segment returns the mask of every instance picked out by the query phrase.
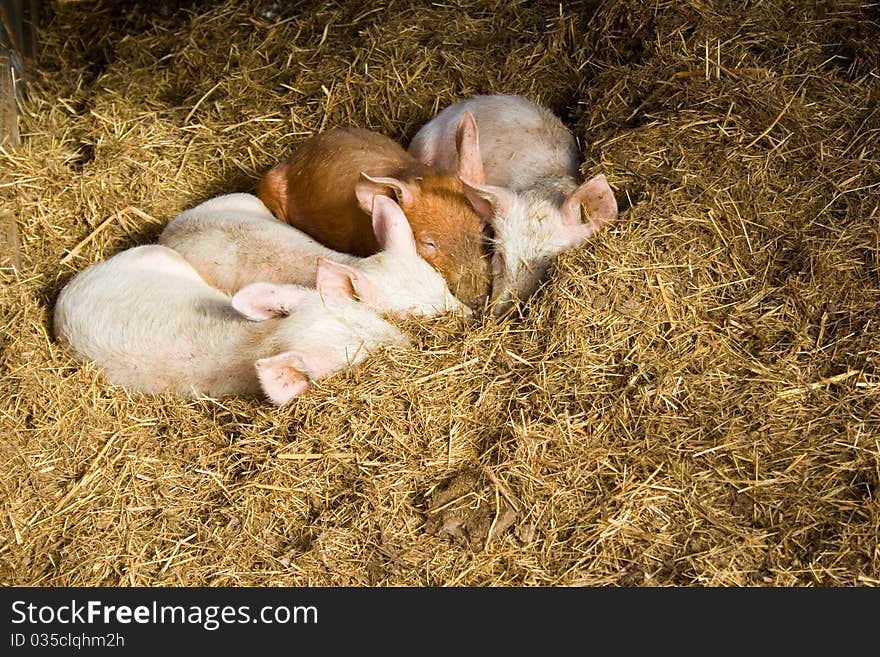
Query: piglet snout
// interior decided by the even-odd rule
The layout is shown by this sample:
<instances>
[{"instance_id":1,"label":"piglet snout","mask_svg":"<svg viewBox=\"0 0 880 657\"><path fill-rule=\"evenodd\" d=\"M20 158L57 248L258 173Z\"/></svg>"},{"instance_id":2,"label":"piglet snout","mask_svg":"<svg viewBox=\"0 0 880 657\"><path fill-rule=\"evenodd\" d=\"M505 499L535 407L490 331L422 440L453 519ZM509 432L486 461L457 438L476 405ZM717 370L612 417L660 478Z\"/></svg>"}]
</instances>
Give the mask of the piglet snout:
<instances>
[{"instance_id":1,"label":"piglet snout","mask_svg":"<svg viewBox=\"0 0 880 657\"><path fill-rule=\"evenodd\" d=\"M473 301L467 308L467 315L472 315L475 311L479 311L484 309L489 298L488 294L482 294Z\"/></svg>"}]
</instances>

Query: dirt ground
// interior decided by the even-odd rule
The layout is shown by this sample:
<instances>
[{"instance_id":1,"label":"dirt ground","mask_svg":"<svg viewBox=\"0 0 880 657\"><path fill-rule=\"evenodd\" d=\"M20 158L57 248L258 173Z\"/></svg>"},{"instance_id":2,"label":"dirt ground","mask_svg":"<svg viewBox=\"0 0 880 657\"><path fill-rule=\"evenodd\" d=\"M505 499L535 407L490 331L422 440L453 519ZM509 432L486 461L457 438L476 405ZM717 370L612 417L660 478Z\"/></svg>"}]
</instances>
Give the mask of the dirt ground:
<instances>
[{"instance_id":1,"label":"dirt ground","mask_svg":"<svg viewBox=\"0 0 880 657\"><path fill-rule=\"evenodd\" d=\"M20 149L0 152L0 579L2 585L81 586L877 586L880 580L880 6L864 2L489 2L337 1L323 4L267 2L47 2L35 74L22 108ZM96 367L75 362L51 337L51 311L60 288L86 266L131 246L154 241L164 224L182 210L219 193L252 190L259 176L308 136L335 125L354 125L381 131L405 144L441 107L486 91L524 94L552 108L577 136L584 156L582 175L606 174L620 202L621 217L584 247L562 253L547 283L517 317L425 320L405 324L414 348L384 351L281 409L257 399L198 399L135 396L106 382Z\"/></svg>"}]
</instances>

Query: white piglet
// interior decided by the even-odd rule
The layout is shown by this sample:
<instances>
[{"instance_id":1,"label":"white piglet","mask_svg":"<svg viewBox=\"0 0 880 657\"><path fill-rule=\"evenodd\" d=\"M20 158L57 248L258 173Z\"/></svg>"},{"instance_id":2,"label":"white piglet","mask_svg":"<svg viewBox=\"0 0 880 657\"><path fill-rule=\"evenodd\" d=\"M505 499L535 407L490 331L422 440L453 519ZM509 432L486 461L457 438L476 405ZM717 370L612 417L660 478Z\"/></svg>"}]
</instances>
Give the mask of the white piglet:
<instances>
[{"instance_id":1,"label":"white piglet","mask_svg":"<svg viewBox=\"0 0 880 657\"><path fill-rule=\"evenodd\" d=\"M474 96L445 108L415 134L408 151L422 162L441 171L454 171L458 167L454 132L466 111L475 118L486 184L465 180L465 192L479 213L488 221L494 232L492 263L492 304L496 314L502 314L517 300L525 300L541 285L552 262L561 251L580 245L617 217L618 209L615 197L604 175L600 174L581 184L577 182L581 158L575 139L562 122L549 110L522 96L498 94ZM581 206L586 211L587 223L581 222Z\"/></svg>"},{"instance_id":2,"label":"white piglet","mask_svg":"<svg viewBox=\"0 0 880 657\"><path fill-rule=\"evenodd\" d=\"M157 244L128 249L79 273L61 291L54 310L54 333L78 358L94 361L112 382L138 392L153 394L167 392L189 397L265 394L274 404L283 404L306 391L312 382L363 361L369 353L384 345L408 345L408 339L371 309L353 300L345 291L335 287L320 291L293 285L257 284L243 288L232 298L207 284L193 267L177 252Z\"/></svg>"},{"instance_id":3,"label":"white piglet","mask_svg":"<svg viewBox=\"0 0 880 657\"><path fill-rule=\"evenodd\" d=\"M335 251L322 245L300 230L277 220L256 195L233 193L211 199L183 212L170 222L159 237L159 243L180 253L213 286L230 294L253 282L285 283L353 291L359 300L377 311L402 317L411 315L432 316L449 310L471 315L470 309L453 296L443 276L418 255L412 230L402 209L388 196L375 196L372 209L372 226L382 251L364 258Z\"/></svg>"}]
</instances>

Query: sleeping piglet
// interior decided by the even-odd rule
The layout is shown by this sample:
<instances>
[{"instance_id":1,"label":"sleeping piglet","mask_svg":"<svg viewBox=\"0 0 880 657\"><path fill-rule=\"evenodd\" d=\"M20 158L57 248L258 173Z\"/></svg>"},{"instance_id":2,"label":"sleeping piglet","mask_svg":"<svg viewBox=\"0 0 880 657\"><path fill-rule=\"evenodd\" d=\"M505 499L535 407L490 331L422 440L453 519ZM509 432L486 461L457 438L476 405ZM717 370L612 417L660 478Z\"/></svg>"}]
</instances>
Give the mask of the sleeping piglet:
<instances>
[{"instance_id":1,"label":"sleeping piglet","mask_svg":"<svg viewBox=\"0 0 880 657\"><path fill-rule=\"evenodd\" d=\"M287 160L275 166L257 182L257 195L277 218L300 229L325 246L337 251L368 257L380 248L369 220L375 195L394 195L411 225L418 253L444 276L455 296L472 307L481 306L489 291L489 264L483 237L483 223L466 196L459 176L478 184L484 182L473 120L469 115L454 130L452 149L456 150L457 163L454 170L442 174L419 162L393 140L377 132L351 127L335 128L316 135L302 143Z\"/></svg>"},{"instance_id":2,"label":"sleeping piglet","mask_svg":"<svg viewBox=\"0 0 880 657\"><path fill-rule=\"evenodd\" d=\"M460 171L455 147L455 130L464 115L472 114L479 132L476 138L484 169L485 183L462 176L466 193L479 213L488 221L494 231L492 262L492 303L495 314L502 314L517 300L524 301L539 287L556 255L566 249L580 245L618 216L616 200L605 176L600 174L583 183L578 183L580 156L575 139L561 121L549 110L524 97L504 94L474 96L447 107L418 131L409 147L409 152L424 164L446 172ZM581 207L586 211L587 223L581 222Z\"/></svg>"},{"instance_id":3,"label":"sleeping piglet","mask_svg":"<svg viewBox=\"0 0 880 657\"><path fill-rule=\"evenodd\" d=\"M318 283L325 290L332 286L351 291L361 301L380 313L391 313L401 318L412 315L431 316L453 310L470 314L470 309L452 295L443 276L418 255L412 230L401 208L389 197L377 196L372 207L372 227L382 251L365 258L330 250L293 226L278 221L255 195L241 193L231 193L213 198L181 213L170 222L159 237L159 243L180 253L210 285L231 295L252 282L286 283L312 287Z\"/></svg>"},{"instance_id":4,"label":"sleeping piglet","mask_svg":"<svg viewBox=\"0 0 880 657\"><path fill-rule=\"evenodd\" d=\"M311 382L363 361L369 353L384 345L408 345L408 338L366 306L355 301L339 287L321 291L293 285L256 284L245 287L232 298L208 285L180 254L162 245L133 247L80 272L61 291L54 310L53 330L60 342L67 344L79 359L94 361L105 373L109 381L137 392L154 394L168 392L187 397L265 394L274 404L283 404L307 390Z\"/></svg>"}]
</instances>

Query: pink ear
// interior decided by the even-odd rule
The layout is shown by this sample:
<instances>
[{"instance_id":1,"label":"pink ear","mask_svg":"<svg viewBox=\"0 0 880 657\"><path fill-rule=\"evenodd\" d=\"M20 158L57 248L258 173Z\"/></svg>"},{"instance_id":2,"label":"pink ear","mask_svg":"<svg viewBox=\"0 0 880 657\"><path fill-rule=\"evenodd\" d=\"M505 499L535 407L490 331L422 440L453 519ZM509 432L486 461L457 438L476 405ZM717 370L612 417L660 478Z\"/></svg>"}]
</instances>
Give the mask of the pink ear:
<instances>
[{"instance_id":1,"label":"pink ear","mask_svg":"<svg viewBox=\"0 0 880 657\"><path fill-rule=\"evenodd\" d=\"M485 221L492 224L495 214L505 216L511 212L515 199L515 195L503 187L488 185L477 185L461 177L463 185L465 196L479 216Z\"/></svg>"},{"instance_id":2,"label":"pink ear","mask_svg":"<svg viewBox=\"0 0 880 657\"><path fill-rule=\"evenodd\" d=\"M347 298L353 300L359 300L370 305L376 305L377 291L372 283L363 272L351 266L319 258L316 279L316 288L321 295L332 298Z\"/></svg>"},{"instance_id":3,"label":"pink ear","mask_svg":"<svg viewBox=\"0 0 880 657\"><path fill-rule=\"evenodd\" d=\"M305 392L310 387L309 378L303 371L306 367L299 355L294 352L286 352L275 356L260 359L255 362L255 368L260 385L267 397L276 405L282 405Z\"/></svg>"},{"instance_id":4,"label":"pink ear","mask_svg":"<svg viewBox=\"0 0 880 657\"><path fill-rule=\"evenodd\" d=\"M374 197L378 195L387 196L390 188L396 195L398 202L402 205L410 205L413 200L414 193L410 185L397 179L388 177L373 177L361 172L361 178L356 185L355 192L360 206L366 213L372 213Z\"/></svg>"},{"instance_id":5,"label":"pink ear","mask_svg":"<svg viewBox=\"0 0 880 657\"><path fill-rule=\"evenodd\" d=\"M232 307L247 318L254 320L263 320L287 314L314 293L309 289L294 285L285 285L260 282L248 285L242 288L232 297L231 302Z\"/></svg>"},{"instance_id":6,"label":"pink ear","mask_svg":"<svg viewBox=\"0 0 880 657\"><path fill-rule=\"evenodd\" d=\"M408 220L400 206L391 199L383 196L376 196L373 201L372 224L376 238L382 249L416 254L416 245L412 230Z\"/></svg>"},{"instance_id":7,"label":"pink ear","mask_svg":"<svg viewBox=\"0 0 880 657\"><path fill-rule=\"evenodd\" d=\"M341 369L347 362L335 355L332 347L326 347L322 348L314 348L314 350L309 352L296 351L290 353L299 357L305 366L306 370L313 381L323 378L332 374Z\"/></svg>"},{"instance_id":8,"label":"pink ear","mask_svg":"<svg viewBox=\"0 0 880 657\"><path fill-rule=\"evenodd\" d=\"M486 180L479 147L479 141L477 125L474 116L467 111L462 114L456 134L456 146L459 158L458 170L457 175L479 185L484 184Z\"/></svg>"},{"instance_id":9,"label":"pink ear","mask_svg":"<svg viewBox=\"0 0 880 657\"><path fill-rule=\"evenodd\" d=\"M617 202L604 174L598 174L570 193L562 208L564 224L569 228L582 233L584 237L590 237L616 218L618 214ZM586 209L588 217L588 224L581 225L581 205Z\"/></svg>"}]
</instances>

